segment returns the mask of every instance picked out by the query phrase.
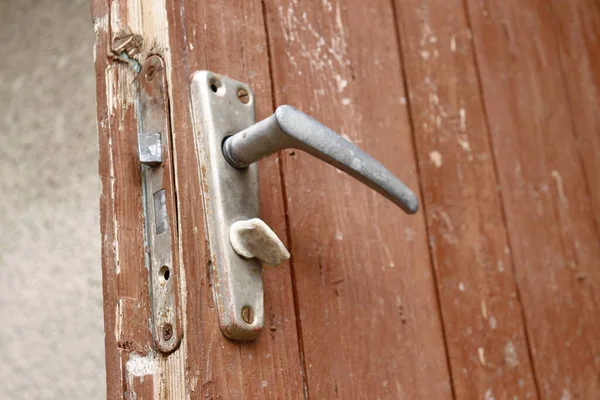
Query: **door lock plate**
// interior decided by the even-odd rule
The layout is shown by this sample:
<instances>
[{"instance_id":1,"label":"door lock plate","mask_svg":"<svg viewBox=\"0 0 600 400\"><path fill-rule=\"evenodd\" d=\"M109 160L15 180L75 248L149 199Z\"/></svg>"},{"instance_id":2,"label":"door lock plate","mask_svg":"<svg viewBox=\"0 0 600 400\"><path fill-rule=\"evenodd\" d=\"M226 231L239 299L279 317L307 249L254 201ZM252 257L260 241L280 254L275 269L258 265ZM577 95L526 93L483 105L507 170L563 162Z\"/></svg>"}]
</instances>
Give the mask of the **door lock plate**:
<instances>
[{"instance_id":1,"label":"door lock plate","mask_svg":"<svg viewBox=\"0 0 600 400\"><path fill-rule=\"evenodd\" d=\"M178 288L180 275L177 254L173 249L177 247L177 229L173 172L173 162L171 148L171 135L165 63L160 56L152 55L144 62L139 78L139 109L138 148L142 171L143 185L144 214L146 229L146 261L150 277L150 286L153 317L152 321L154 342L158 350L164 353L170 353L179 346L183 333L181 323Z\"/></svg>"},{"instance_id":2,"label":"door lock plate","mask_svg":"<svg viewBox=\"0 0 600 400\"><path fill-rule=\"evenodd\" d=\"M228 137L247 128L255 123L254 95L248 85L208 71L196 71L193 76L191 85L192 105L197 151L201 165L203 195L210 252L210 274L219 316L221 330L226 337L236 340L253 340L258 336L264 324L263 287L261 263L255 258L244 258L236 253L230 243L230 228L234 222L259 217L257 165L253 165L240 170L229 165L222 152L223 141Z\"/></svg>"}]
</instances>

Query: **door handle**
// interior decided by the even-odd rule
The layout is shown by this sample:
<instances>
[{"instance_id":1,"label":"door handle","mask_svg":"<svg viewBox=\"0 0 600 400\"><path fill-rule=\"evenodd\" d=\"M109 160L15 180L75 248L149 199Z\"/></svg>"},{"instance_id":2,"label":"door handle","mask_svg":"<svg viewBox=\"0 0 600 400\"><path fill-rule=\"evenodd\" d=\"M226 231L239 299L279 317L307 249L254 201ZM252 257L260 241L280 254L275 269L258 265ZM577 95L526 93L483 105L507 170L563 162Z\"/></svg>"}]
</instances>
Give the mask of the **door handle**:
<instances>
[{"instance_id":1,"label":"door handle","mask_svg":"<svg viewBox=\"0 0 600 400\"><path fill-rule=\"evenodd\" d=\"M223 145L223 154L230 165L236 168L244 168L271 154L286 148L295 148L306 152L338 168L386 197L400 207L407 213L412 214L418 211L418 201L413 191L379 162L340 135L304 113L288 105L283 105L278 107L273 115L226 139Z\"/></svg>"},{"instance_id":2,"label":"door handle","mask_svg":"<svg viewBox=\"0 0 600 400\"><path fill-rule=\"evenodd\" d=\"M210 273L215 303L218 309L220 328L224 335L233 340L253 340L258 336L264 324L262 264L278 264L289 258L289 253L279 238L259 217L258 180L257 161L284 148L295 148L307 152L347 173L382 194L411 215L418 211L418 200L413 192L380 163L353 144L322 124L291 106L279 106L273 115L257 123L254 114L254 95L248 85L209 71L198 71L193 74L191 85L191 106L199 165L210 255Z\"/></svg>"}]
</instances>

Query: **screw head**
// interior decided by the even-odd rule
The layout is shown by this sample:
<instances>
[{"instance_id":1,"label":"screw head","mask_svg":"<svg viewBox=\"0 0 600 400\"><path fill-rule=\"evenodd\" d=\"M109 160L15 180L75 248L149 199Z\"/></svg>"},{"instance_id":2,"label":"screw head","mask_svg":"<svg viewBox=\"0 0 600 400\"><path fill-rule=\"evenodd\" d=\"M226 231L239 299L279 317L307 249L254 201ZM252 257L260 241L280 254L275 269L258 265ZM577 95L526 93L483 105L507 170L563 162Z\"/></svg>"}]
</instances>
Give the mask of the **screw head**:
<instances>
[{"instance_id":1,"label":"screw head","mask_svg":"<svg viewBox=\"0 0 600 400\"><path fill-rule=\"evenodd\" d=\"M154 78L157 72L156 68L155 67L151 65L152 66L149 66L146 72L146 78L148 81L152 81Z\"/></svg>"},{"instance_id":2,"label":"screw head","mask_svg":"<svg viewBox=\"0 0 600 400\"><path fill-rule=\"evenodd\" d=\"M251 307L247 306L245 306L242 310L242 319L248 324L252 324L254 320L254 313Z\"/></svg>"},{"instance_id":3,"label":"screw head","mask_svg":"<svg viewBox=\"0 0 600 400\"><path fill-rule=\"evenodd\" d=\"M238 98L242 103L247 104L248 104L250 100L250 96L247 90L243 88L239 88L237 94Z\"/></svg>"},{"instance_id":4,"label":"screw head","mask_svg":"<svg viewBox=\"0 0 600 400\"><path fill-rule=\"evenodd\" d=\"M162 334L163 340L168 341L172 338L173 334L173 329L172 325L167 323L168 324L163 325L162 330Z\"/></svg>"}]
</instances>

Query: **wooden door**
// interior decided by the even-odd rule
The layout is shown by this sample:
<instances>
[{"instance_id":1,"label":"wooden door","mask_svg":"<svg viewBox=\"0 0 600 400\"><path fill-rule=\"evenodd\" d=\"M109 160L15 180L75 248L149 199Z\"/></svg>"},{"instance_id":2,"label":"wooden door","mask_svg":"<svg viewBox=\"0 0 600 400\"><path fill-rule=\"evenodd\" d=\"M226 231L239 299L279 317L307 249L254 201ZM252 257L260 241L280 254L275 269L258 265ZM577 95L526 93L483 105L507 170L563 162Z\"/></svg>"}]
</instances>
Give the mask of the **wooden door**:
<instances>
[{"instance_id":1,"label":"wooden door","mask_svg":"<svg viewBox=\"0 0 600 400\"><path fill-rule=\"evenodd\" d=\"M600 397L600 184L600 52L600 9L596 1L329 0L92 0L98 97L103 253L103 276L108 398L277 399L591 399ZM409 217L387 200L344 174L301 152L283 151L260 162L261 216L283 239L293 255L289 263L264 269L266 327L254 343L235 343L221 335L211 289L199 166L190 111L190 74L203 68L249 83L255 92L257 121L271 114L277 105L290 104L308 113L367 151L419 192L421 211ZM140 71L149 56L158 54L165 62L174 184L172 215L178 267L176 275L183 337L178 348L167 356L156 349L152 336L149 279L145 261L143 204L137 142Z\"/></svg>"}]
</instances>

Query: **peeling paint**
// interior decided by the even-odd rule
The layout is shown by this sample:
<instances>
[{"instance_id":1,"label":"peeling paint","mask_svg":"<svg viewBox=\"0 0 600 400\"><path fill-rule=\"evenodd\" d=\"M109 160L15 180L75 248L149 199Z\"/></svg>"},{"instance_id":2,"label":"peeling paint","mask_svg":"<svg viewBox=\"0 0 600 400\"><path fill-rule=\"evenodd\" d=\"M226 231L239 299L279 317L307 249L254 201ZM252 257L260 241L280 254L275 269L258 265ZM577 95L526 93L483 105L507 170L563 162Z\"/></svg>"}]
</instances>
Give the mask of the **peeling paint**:
<instances>
[{"instance_id":1,"label":"peeling paint","mask_svg":"<svg viewBox=\"0 0 600 400\"><path fill-rule=\"evenodd\" d=\"M519 362L515 347L511 340L507 342L504 348L504 360L507 366L511 368L513 368L519 365Z\"/></svg>"},{"instance_id":2,"label":"peeling paint","mask_svg":"<svg viewBox=\"0 0 600 400\"><path fill-rule=\"evenodd\" d=\"M462 108L459 108L459 112L460 128L461 131L466 131L466 110L464 107L460 107Z\"/></svg>"},{"instance_id":3,"label":"peeling paint","mask_svg":"<svg viewBox=\"0 0 600 400\"><path fill-rule=\"evenodd\" d=\"M495 400L494 396L493 398L492 390L490 389L488 389L485 394L484 396L484 400Z\"/></svg>"},{"instance_id":4,"label":"peeling paint","mask_svg":"<svg viewBox=\"0 0 600 400\"><path fill-rule=\"evenodd\" d=\"M505 271L504 262L502 260L498 260L497 263L497 268L498 272L503 272Z\"/></svg>"},{"instance_id":5,"label":"peeling paint","mask_svg":"<svg viewBox=\"0 0 600 400\"><path fill-rule=\"evenodd\" d=\"M565 207L568 207L568 200L567 198L564 190L562 177L558 170L552 170L551 175L555 180L560 200Z\"/></svg>"},{"instance_id":6,"label":"peeling paint","mask_svg":"<svg viewBox=\"0 0 600 400\"><path fill-rule=\"evenodd\" d=\"M470 143L467 137L466 136L462 136L458 138L458 143L459 145L465 152L469 153L471 152L471 148Z\"/></svg>"},{"instance_id":7,"label":"peeling paint","mask_svg":"<svg viewBox=\"0 0 600 400\"><path fill-rule=\"evenodd\" d=\"M141 356L137 354L131 354L126 364L126 372L128 376L135 377L141 377L149 375L155 375L158 371L158 365L153 354L151 352L146 356Z\"/></svg>"},{"instance_id":8,"label":"peeling paint","mask_svg":"<svg viewBox=\"0 0 600 400\"><path fill-rule=\"evenodd\" d=\"M115 334L115 338L117 342L120 340L122 333L123 320L124 316L123 311L123 299L119 298L116 305L115 312L115 328L114 332Z\"/></svg>"},{"instance_id":9,"label":"peeling paint","mask_svg":"<svg viewBox=\"0 0 600 400\"><path fill-rule=\"evenodd\" d=\"M441 167L443 162L442 160L442 156L439 152L434 150L429 153L429 157L431 162L438 168L440 168Z\"/></svg>"},{"instance_id":10,"label":"peeling paint","mask_svg":"<svg viewBox=\"0 0 600 400\"><path fill-rule=\"evenodd\" d=\"M391 253L386 243L382 239L381 231L377 225L375 225L375 229L377 237L378 243L383 246L384 251L386 256L388 260L388 267L390 268L394 268L395 264Z\"/></svg>"},{"instance_id":11,"label":"peeling paint","mask_svg":"<svg viewBox=\"0 0 600 400\"><path fill-rule=\"evenodd\" d=\"M438 226L439 232L446 243L454 245L458 243L453 223L451 217L442 209L436 209L433 213L433 220Z\"/></svg>"},{"instance_id":12,"label":"peeling paint","mask_svg":"<svg viewBox=\"0 0 600 400\"><path fill-rule=\"evenodd\" d=\"M483 347L479 347L478 350L478 357L481 364L485 366L486 365L485 352Z\"/></svg>"},{"instance_id":13,"label":"peeling paint","mask_svg":"<svg viewBox=\"0 0 600 400\"><path fill-rule=\"evenodd\" d=\"M307 12L300 12L297 8L297 2L291 1L287 7L279 6L278 12L284 38L288 45L284 47L287 58L300 76L301 70L294 56L298 55L308 61L311 69L317 71L326 71L325 73L333 77L335 84L335 90L339 93L343 92L348 84L345 74L347 68L350 64L347 54L347 44L345 30L342 19L340 5L336 4L335 8L334 23L330 25L335 31L328 37L324 36L321 31L313 26ZM334 12L333 6L328 2L324 2L323 6L327 12Z\"/></svg>"}]
</instances>

